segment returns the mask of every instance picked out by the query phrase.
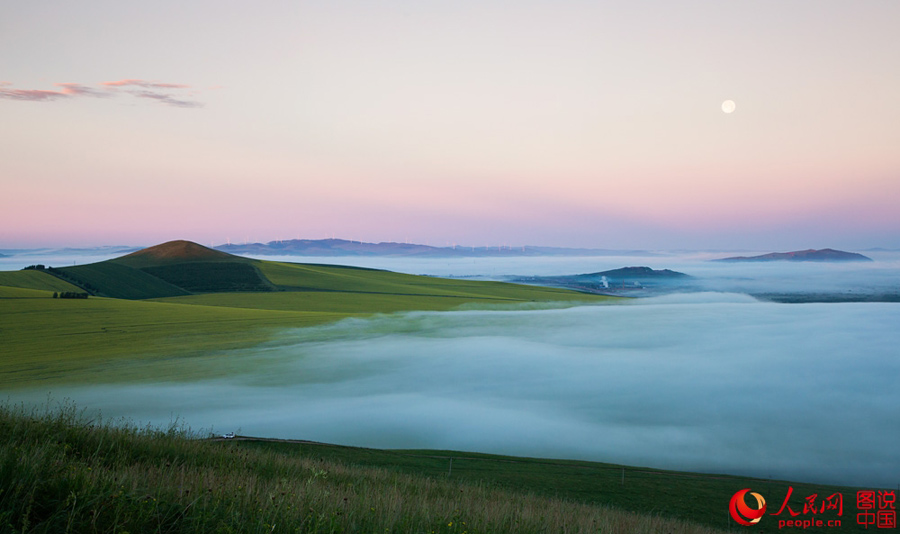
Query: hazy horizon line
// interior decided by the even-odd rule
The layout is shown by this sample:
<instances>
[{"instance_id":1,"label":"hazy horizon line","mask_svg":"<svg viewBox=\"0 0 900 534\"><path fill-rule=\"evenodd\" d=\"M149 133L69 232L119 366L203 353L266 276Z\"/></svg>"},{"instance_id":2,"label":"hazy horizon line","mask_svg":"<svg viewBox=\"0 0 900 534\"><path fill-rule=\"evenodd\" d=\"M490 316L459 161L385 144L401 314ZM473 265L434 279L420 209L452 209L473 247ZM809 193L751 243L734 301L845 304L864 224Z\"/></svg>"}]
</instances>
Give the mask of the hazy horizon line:
<instances>
[{"instance_id":1,"label":"hazy horizon line","mask_svg":"<svg viewBox=\"0 0 900 534\"><path fill-rule=\"evenodd\" d=\"M275 243L298 241L339 241L369 245L402 245L426 247L437 249L509 250L522 249L553 249L579 251L634 252L786 252L829 249L852 251L884 252L900 250L885 246L854 247L823 245L800 247L796 248L775 246L768 248L761 248L757 246L739 247L674 247L670 248L640 247L569 246L557 244L511 244L507 243L467 244L458 243L432 244L427 241L423 243L409 240L392 240L370 241L332 236L319 238L303 237L284 239L273 239L266 241L248 240L233 242L229 239L217 244L200 240L179 238L160 241L149 244L108 244L86 245L72 244L42 245L35 243L18 246L4 246L0 242L0 252L17 253L50 250L75 250L128 249L138 250L173 241L190 241L211 248L234 246L261 245L266 246Z\"/></svg>"}]
</instances>

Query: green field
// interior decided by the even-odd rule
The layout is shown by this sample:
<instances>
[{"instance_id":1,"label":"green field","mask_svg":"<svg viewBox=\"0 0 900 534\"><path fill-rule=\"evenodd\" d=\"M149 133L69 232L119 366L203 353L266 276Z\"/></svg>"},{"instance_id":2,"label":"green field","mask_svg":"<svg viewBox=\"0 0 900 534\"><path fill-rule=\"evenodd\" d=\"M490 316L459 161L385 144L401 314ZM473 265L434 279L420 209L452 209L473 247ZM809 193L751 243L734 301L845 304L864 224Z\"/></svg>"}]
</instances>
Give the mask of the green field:
<instances>
[{"instance_id":1,"label":"green field","mask_svg":"<svg viewBox=\"0 0 900 534\"><path fill-rule=\"evenodd\" d=\"M30 299L41 298L39 299L51 298L53 292L47 290L31 289L7 286L0 286L0 299Z\"/></svg>"},{"instance_id":2,"label":"green field","mask_svg":"<svg viewBox=\"0 0 900 534\"><path fill-rule=\"evenodd\" d=\"M80 299L52 299L47 292L44 297L24 299L0 298L0 330L3 334L3 344L0 350L0 387L7 388L103 380L114 369L109 366L118 361L181 359L201 356L213 357L234 349L264 343L278 329L313 325L342 318L346 315L317 312L257 310L98 298ZM105 379L123 379L114 373Z\"/></svg>"},{"instance_id":3,"label":"green field","mask_svg":"<svg viewBox=\"0 0 900 534\"><path fill-rule=\"evenodd\" d=\"M567 306L587 302L605 302L611 298L563 290L503 283L452 280L351 267L268 262L236 257L186 242L173 242L105 262L43 271L0 272L0 388L70 383L159 378L167 369L186 379L192 377L193 359L221 358L231 352L268 342L284 329L317 325L349 317L414 310L449 310L465 307ZM53 299L52 291L89 291L93 296L87 299ZM149 371L134 362L168 362Z\"/></svg>"},{"instance_id":4,"label":"green field","mask_svg":"<svg viewBox=\"0 0 900 534\"><path fill-rule=\"evenodd\" d=\"M71 284L43 271L31 270L23 270L19 271L0 271L0 288L7 287L11 287L33 289L51 291L80 291L80 288Z\"/></svg>"}]
</instances>

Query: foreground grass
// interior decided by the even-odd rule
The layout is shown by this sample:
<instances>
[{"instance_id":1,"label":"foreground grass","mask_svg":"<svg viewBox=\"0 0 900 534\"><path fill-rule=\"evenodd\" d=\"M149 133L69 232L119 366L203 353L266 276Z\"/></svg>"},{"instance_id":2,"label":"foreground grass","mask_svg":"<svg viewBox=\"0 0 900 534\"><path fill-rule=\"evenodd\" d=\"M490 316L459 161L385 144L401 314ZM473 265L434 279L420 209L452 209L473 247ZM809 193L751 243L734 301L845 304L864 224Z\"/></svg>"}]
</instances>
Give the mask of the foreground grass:
<instances>
[{"instance_id":1,"label":"foreground grass","mask_svg":"<svg viewBox=\"0 0 900 534\"><path fill-rule=\"evenodd\" d=\"M841 527L805 528L804 532L861 532L866 529L856 523L856 491L864 488L795 482L728 475L681 472L587 461L515 457L469 452L429 450L387 450L342 446L330 444L254 438L245 438L234 443L247 449L271 451L364 467L385 469L401 473L480 484L514 491L524 489L534 495L590 504L597 504L642 514L687 519L696 523L739 532L779 532L778 520L795 518L786 510L778 517L767 516L751 529L737 525L728 514L729 499L738 490L749 488L764 495L771 515L778 511L791 487L790 509L802 513L807 496L818 495L820 500L836 493L842 494L844 499L843 515L838 518L835 513L798 515L800 519L841 519Z\"/></svg>"},{"instance_id":2,"label":"foreground grass","mask_svg":"<svg viewBox=\"0 0 900 534\"><path fill-rule=\"evenodd\" d=\"M176 426L164 430L135 428L126 424L113 427L98 421L87 421L71 405L54 412L30 412L5 406L0 407L0 531L28 533L197 532L249 533L294 532L375 532L444 533L517 532L521 533L594 532L706 533L714 530L655 515L640 515L599 506L505 489L482 483L409 474L387 469L355 466L340 461L243 447L235 442L200 441Z\"/></svg>"}]
</instances>

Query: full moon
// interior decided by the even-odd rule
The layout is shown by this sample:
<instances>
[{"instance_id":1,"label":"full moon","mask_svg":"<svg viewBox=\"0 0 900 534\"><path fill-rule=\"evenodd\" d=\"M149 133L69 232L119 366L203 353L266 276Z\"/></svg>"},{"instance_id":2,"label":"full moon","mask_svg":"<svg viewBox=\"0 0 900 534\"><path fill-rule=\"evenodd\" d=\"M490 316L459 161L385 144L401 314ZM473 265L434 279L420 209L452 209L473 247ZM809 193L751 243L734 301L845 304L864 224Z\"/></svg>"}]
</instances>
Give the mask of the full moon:
<instances>
[{"instance_id":1,"label":"full moon","mask_svg":"<svg viewBox=\"0 0 900 534\"><path fill-rule=\"evenodd\" d=\"M721 108L724 113L729 114L736 110L736 105L734 101L732 100L727 100L722 103Z\"/></svg>"}]
</instances>

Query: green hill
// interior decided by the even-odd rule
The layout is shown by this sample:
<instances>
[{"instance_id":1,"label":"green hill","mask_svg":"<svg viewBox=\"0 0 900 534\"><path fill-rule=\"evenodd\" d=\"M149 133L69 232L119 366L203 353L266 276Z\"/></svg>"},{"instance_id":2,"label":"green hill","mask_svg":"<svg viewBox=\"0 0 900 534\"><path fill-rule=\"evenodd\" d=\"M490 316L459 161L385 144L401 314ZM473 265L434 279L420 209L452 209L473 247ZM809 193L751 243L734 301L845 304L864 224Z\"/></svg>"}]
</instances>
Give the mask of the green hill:
<instances>
[{"instance_id":1,"label":"green hill","mask_svg":"<svg viewBox=\"0 0 900 534\"><path fill-rule=\"evenodd\" d=\"M614 299L565 290L496 282L463 281L344 266L279 263L237 257L178 240L105 262L40 271L0 272L0 330L4 335L0 350L0 386L23 387L35 383L95 383L111 380L140 380L149 378L124 362L166 361L153 372L189 377L193 371L185 356L216 357L228 351L254 346L277 338L277 331L339 320L346 317L414 310L449 310L464 306L484 307L534 305L554 307ZM52 299L52 291L86 291L92 294L92 299Z\"/></svg>"},{"instance_id":2,"label":"green hill","mask_svg":"<svg viewBox=\"0 0 900 534\"><path fill-rule=\"evenodd\" d=\"M3 273L10 283L3 284L4 277L0 277L0 284L33 289L45 289L62 291L83 290L97 296L134 300L230 293L265 292L328 292L359 296L364 300L372 300L371 296L379 295L402 300L412 297L447 298L448 306L427 305L423 308L414 305L388 306L389 309L447 309L466 301L517 302L589 300L597 298L569 291L507 283L443 279L347 266L283 263L249 259L214 250L188 241L171 241L117 258L92 264L59 268L27 274ZM221 305L222 297L207 299L190 299L194 303ZM271 300L276 309L284 309L288 298L272 296ZM255 298L253 307L266 307L265 299ZM289 309L303 309L303 302L299 302ZM294 295L302 301L310 299ZM232 304L236 299L225 299Z\"/></svg>"},{"instance_id":3,"label":"green hill","mask_svg":"<svg viewBox=\"0 0 900 534\"><path fill-rule=\"evenodd\" d=\"M138 251L119 258L91 264L51 269L39 272L56 278L57 284L74 289L52 288L62 291L73 290L86 291L96 296L134 300L188 295L196 293L244 291L270 291L275 288L260 272L256 264L260 262L213 250L198 244L186 241L173 241ZM34 289L52 289L45 278L42 282L36 278L27 280L19 274L18 278L6 276L23 287ZM12 285L3 283L4 278L0 277L0 285Z\"/></svg>"},{"instance_id":4,"label":"green hill","mask_svg":"<svg viewBox=\"0 0 900 534\"><path fill-rule=\"evenodd\" d=\"M54 270L58 275L95 295L123 299L141 299L171 296L188 295L190 292L142 270L133 268L110 261L60 268Z\"/></svg>"},{"instance_id":5,"label":"green hill","mask_svg":"<svg viewBox=\"0 0 900 534\"><path fill-rule=\"evenodd\" d=\"M184 262L202 262L211 261L215 262L228 261L237 261L246 262L251 260L209 248L190 241L176 240L143 249L108 261L139 269Z\"/></svg>"},{"instance_id":6,"label":"green hill","mask_svg":"<svg viewBox=\"0 0 900 534\"><path fill-rule=\"evenodd\" d=\"M158 278L191 293L224 292L238 292L269 291L274 289L273 285L262 275L257 267L251 263L234 261L220 262L184 262L143 268L142 271Z\"/></svg>"},{"instance_id":7,"label":"green hill","mask_svg":"<svg viewBox=\"0 0 900 534\"><path fill-rule=\"evenodd\" d=\"M58 269L62 274L96 295L128 299L141 299L167 297L207 292L234 291L268 291L273 287L253 265L254 261L214 250L189 241L171 241L110 260L93 264Z\"/></svg>"}]
</instances>

